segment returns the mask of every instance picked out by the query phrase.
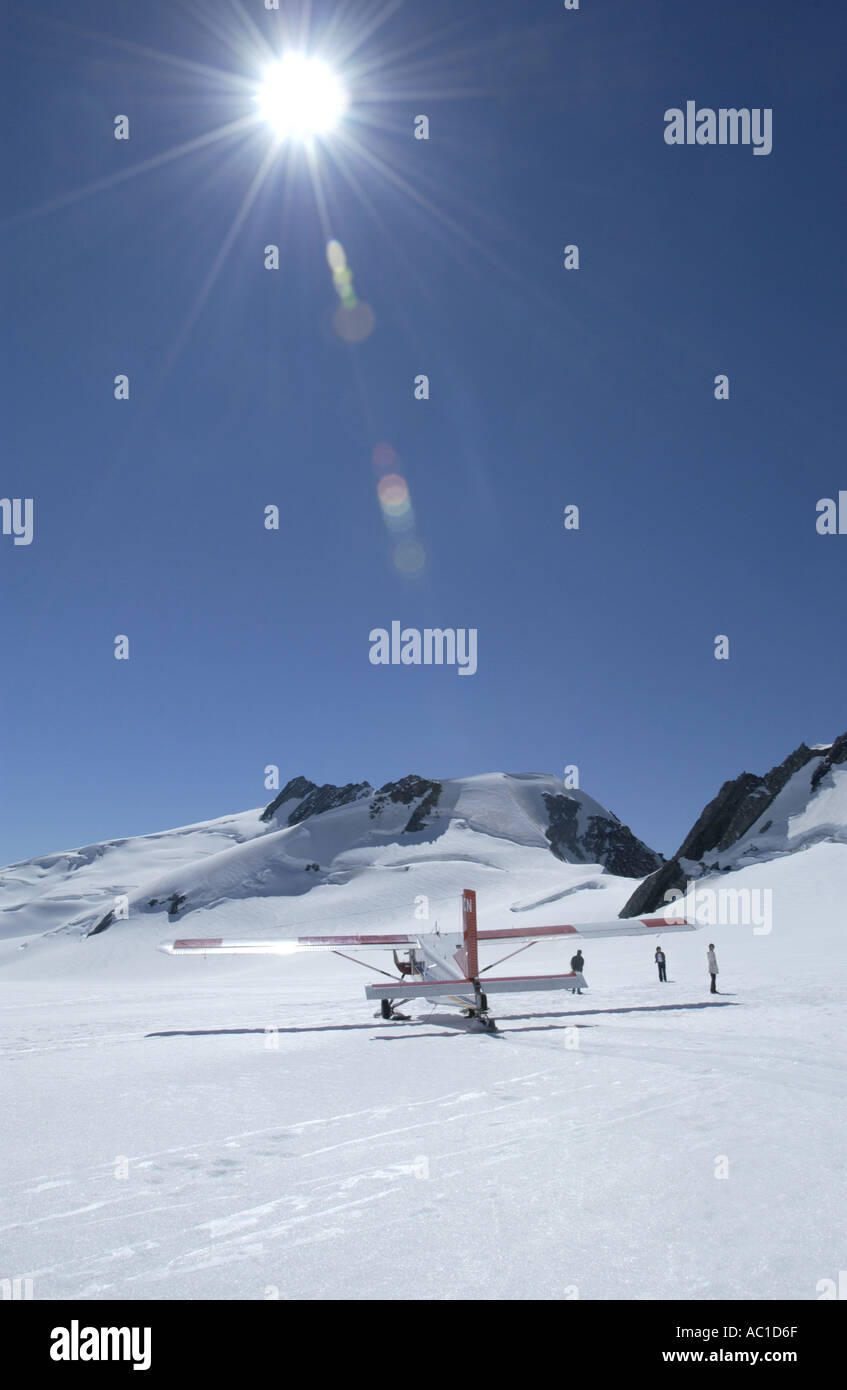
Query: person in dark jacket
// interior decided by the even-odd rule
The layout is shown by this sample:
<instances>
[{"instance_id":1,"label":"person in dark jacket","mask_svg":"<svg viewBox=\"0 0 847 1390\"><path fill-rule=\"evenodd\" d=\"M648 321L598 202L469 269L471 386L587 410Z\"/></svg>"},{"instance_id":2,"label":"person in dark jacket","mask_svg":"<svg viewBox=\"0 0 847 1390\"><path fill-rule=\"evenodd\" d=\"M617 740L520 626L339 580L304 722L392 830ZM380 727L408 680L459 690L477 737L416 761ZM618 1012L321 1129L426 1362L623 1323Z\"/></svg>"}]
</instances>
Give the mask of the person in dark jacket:
<instances>
[{"instance_id":1,"label":"person in dark jacket","mask_svg":"<svg viewBox=\"0 0 847 1390\"><path fill-rule=\"evenodd\" d=\"M654 958L658 968L658 974L660 982L667 982L666 975L666 956L662 948L657 946Z\"/></svg>"},{"instance_id":2,"label":"person in dark jacket","mask_svg":"<svg viewBox=\"0 0 847 1390\"><path fill-rule=\"evenodd\" d=\"M571 969L576 972L581 974L584 966L584 958L580 949L578 949L576 954L571 958ZM576 988L571 990L572 993L581 994L581 988Z\"/></svg>"}]
</instances>

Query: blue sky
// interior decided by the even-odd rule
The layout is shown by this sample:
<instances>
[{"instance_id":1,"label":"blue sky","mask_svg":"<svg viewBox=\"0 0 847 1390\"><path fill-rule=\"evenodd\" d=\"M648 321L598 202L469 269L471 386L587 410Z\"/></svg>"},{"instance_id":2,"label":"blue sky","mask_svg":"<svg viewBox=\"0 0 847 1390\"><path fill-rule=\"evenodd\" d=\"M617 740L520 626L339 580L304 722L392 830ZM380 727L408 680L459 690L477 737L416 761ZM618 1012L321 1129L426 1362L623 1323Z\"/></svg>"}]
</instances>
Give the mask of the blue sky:
<instances>
[{"instance_id":1,"label":"blue sky","mask_svg":"<svg viewBox=\"0 0 847 1390\"><path fill-rule=\"evenodd\" d=\"M580 767L580 784L655 848L670 854L724 779L780 761L798 742L830 739L847 727L843 625L847 537L817 535L815 502L847 487L843 445L843 121L836 118L846 17L837 3L585 1L577 13L537 0L405 3L363 36L373 5L313 6L309 47L338 52L353 104L317 158L328 217L322 220L304 154L283 148L239 226L231 231L269 147L264 126L124 177L130 169L245 116L264 49L285 47L284 26L257 1L45 0L36 11L8 10L1 71L6 149L2 233L7 342L3 496L35 499L33 544L0 539L4 624L1 861L202 820L265 803L264 767L334 782ZM691 98L701 105L773 108L773 152L665 145L663 112ZM477 628L479 671L370 664L368 633L395 620L408 627ZM427 562L420 577L398 575L376 496L372 451L382 441L397 451ZM335 334L326 231L343 243L359 297L373 308L374 332L353 346ZM562 269L562 247L579 244L580 270ZM113 378L130 374L130 401L113 400ZM580 531L563 530L563 507L580 506ZM280 271L264 270L263 247L280 245ZM416 114L430 116L430 140L411 138ZM112 138L116 114L130 116L130 141ZM715 374L729 374L730 400L713 399ZM413 399L413 378L430 375L430 400ZM130 637L130 660L113 659L115 634ZM730 661L714 660L714 637L730 636ZM279 531L263 529L266 505L280 506Z\"/></svg>"}]
</instances>

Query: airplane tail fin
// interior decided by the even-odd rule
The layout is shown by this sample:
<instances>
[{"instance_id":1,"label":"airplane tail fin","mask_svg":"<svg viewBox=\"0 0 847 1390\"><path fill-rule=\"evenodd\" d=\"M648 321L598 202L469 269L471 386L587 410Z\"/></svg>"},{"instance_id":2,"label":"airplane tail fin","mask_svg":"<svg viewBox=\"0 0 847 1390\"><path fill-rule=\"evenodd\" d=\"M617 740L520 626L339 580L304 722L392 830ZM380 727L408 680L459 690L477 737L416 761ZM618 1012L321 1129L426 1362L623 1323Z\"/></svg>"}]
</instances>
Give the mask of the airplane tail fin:
<instances>
[{"instance_id":1,"label":"airplane tail fin","mask_svg":"<svg viewBox=\"0 0 847 1390\"><path fill-rule=\"evenodd\" d=\"M478 940L476 906L476 896L475 891L465 889L462 895L463 925L463 939L465 956L466 974L468 979L473 980L478 976L479 969L478 958Z\"/></svg>"}]
</instances>

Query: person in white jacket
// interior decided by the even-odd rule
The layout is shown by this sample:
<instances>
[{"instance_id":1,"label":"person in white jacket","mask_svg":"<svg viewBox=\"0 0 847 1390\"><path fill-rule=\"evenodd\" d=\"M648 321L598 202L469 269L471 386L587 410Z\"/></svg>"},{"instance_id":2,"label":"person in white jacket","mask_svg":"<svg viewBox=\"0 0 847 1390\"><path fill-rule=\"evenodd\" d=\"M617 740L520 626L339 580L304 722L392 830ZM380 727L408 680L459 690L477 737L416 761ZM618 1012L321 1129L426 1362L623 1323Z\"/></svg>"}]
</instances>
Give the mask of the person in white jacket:
<instances>
[{"instance_id":1,"label":"person in white jacket","mask_svg":"<svg viewBox=\"0 0 847 1390\"><path fill-rule=\"evenodd\" d=\"M716 977L718 973L718 966L715 951L714 944L710 942L707 952L707 964L711 982L710 993L717 993L716 982Z\"/></svg>"}]
</instances>

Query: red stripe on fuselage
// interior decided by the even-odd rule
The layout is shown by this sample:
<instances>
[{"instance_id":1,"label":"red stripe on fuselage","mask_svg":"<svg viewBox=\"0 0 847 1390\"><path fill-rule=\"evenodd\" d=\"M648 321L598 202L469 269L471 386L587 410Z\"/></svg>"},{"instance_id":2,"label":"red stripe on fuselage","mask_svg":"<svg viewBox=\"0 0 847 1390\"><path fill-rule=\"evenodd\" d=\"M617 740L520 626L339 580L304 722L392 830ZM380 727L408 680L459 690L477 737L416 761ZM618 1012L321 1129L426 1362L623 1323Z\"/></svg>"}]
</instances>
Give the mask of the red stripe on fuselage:
<instances>
[{"instance_id":1,"label":"red stripe on fuselage","mask_svg":"<svg viewBox=\"0 0 847 1390\"><path fill-rule=\"evenodd\" d=\"M298 944L379 945L391 946L399 944L404 945L416 945L419 938L415 936L401 935L352 935L340 936L306 936L297 938Z\"/></svg>"},{"instance_id":2,"label":"red stripe on fuselage","mask_svg":"<svg viewBox=\"0 0 847 1390\"><path fill-rule=\"evenodd\" d=\"M510 939L530 939L530 938L569 934L578 934L579 928L572 926L551 926L528 929L506 929L487 931L479 931L477 937L481 940Z\"/></svg>"}]
</instances>

